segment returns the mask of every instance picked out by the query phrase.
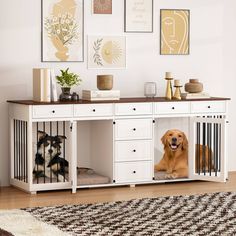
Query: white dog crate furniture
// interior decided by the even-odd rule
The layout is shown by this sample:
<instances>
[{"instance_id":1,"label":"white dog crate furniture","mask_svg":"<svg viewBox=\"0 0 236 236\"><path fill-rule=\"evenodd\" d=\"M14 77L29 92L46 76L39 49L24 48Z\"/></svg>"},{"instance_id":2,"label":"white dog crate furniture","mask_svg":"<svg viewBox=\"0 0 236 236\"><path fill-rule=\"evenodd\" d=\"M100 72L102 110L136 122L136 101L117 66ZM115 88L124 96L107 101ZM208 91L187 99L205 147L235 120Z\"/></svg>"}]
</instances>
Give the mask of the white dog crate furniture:
<instances>
[{"instance_id":1,"label":"white dog crate furniture","mask_svg":"<svg viewBox=\"0 0 236 236\"><path fill-rule=\"evenodd\" d=\"M42 103L31 101L9 101L11 170L11 184L24 190L33 193L44 190L71 189L74 193L78 188L146 184L174 181L195 180L204 180L224 182L227 178L227 153L226 142L227 108L228 98L214 98L194 100L168 101L163 98L148 99L144 98L123 98L118 101L90 102L81 100L77 102L66 102ZM154 166L163 153L160 138L165 130L171 128L176 128L176 121L180 123L180 130L183 126L189 142L188 166L189 170L188 178L176 179L155 178ZM53 159L54 155L63 163L68 163L63 170L55 172L56 162L49 166L48 163ZM49 140L49 144L41 146L43 141L39 138L43 133ZM203 146L201 162L199 155L199 146ZM47 159L46 163L39 163L42 158ZM55 138L58 142L57 147L53 143ZM206 152L210 162L206 162ZM52 149L56 148L55 152L48 149ZM35 157L40 156L40 161Z\"/></svg>"}]
</instances>

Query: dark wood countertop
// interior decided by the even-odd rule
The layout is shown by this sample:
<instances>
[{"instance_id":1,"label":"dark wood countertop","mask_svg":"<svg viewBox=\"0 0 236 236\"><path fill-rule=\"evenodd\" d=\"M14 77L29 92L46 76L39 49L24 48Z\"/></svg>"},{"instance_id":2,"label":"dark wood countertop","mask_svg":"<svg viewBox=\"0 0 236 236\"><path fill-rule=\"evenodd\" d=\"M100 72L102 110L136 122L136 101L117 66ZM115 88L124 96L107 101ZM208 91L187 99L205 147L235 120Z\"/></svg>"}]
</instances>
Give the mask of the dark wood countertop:
<instances>
[{"instance_id":1,"label":"dark wood countertop","mask_svg":"<svg viewBox=\"0 0 236 236\"><path fill-rule=\"evenodd\" d=\"M196 101L217 101L230 100L230 98L213 97L209 98L195 99L172 100L166 100L165 97L146 98L144 97L134 97L130 98L122 98L119 100L113 100L93 101L89 101L83 100L75 101L61 102L63 101L53 102L38 102L31 100L9 100L6 102L24 105L57 105L76 104L94 104L113 103L126 103L145 102L177 102Z\"/></svg>"}]
</instances>

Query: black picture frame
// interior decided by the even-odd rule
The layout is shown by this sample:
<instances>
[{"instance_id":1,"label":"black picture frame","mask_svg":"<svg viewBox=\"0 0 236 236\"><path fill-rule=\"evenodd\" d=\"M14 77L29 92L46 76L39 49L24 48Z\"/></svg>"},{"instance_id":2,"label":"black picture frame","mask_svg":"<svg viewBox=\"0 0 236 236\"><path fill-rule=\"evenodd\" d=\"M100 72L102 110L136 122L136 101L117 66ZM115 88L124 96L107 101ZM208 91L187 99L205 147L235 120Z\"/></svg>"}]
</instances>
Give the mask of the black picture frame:
<instances>
[{"instance_id":1,"label":"black picture frame","mask_svg":"<svg viewBox=\"0 0 236 236\"><path fill-rule=\"evenodd\" d=\"M70 61L50 60L44 60L44 52L43 48L44 34L44 18L43 7L44 1L51 1L49 0L41 0L41 62L45 62L50 63L50 62L55 63L55 62L59 63L63 63L70 62L68 63L80 62L84 62L84 0L81 0L82 4L82 36L82 44L81 42L82 48L82 60Z\"/></svg>"},{"instance_id":2,"label":"black picture frame","mask_svg":"<svg viewBox=\"0 0 236 236\"><path fill-rule=\"evenodd\" d=\"M127 27L127 2L130 0L124 0L124 32L127 33L153 33L153 17L154 13L153 15L154 4L154 0L144 0L147 1L151 1L152 6L151 15L151 29L147 31L141 30L128 30Z\"/></svg>"}]
</instances>

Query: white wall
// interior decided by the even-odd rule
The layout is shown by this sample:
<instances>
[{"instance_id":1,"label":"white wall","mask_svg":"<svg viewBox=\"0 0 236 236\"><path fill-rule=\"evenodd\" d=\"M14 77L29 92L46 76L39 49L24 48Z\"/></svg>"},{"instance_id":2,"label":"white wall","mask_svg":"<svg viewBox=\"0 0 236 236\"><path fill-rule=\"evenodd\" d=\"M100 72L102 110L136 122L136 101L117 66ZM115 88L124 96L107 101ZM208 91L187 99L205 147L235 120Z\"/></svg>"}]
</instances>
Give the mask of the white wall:
<instances>
[{"instance_id":1,"label":"white wall","mask_svg":"<svg viewBox=\"0 0 236 236\"><path fill-rule=\"evenodd\" d=\"M143 86L145 81L157 81L159 96L164 95L165 86L164 71L172 71L174 75L184 83L190 78L199 78L204 84L205 90L213 96L226 96L232 98L229 116L231 122L229 132L229 164L230 170L236 170L236 163L234 159L234 136L236 113L234 109L235 105L235 87L236 47L236 31L235 27L236 17L236 0L230 0L154 0L154 34L124 34L123 30L124 16L123 0L113 0L113 15L91 15L91 0L85 0L85 63L40 63L41 41L40 33L41 29L41 0L0 0L0 76L1 80L0 87L0 125L1 129L0 142L0 179L1 185L9 184L8 178L9 174L8 135L8 118L7 99L30 99L32 95L32 67L54 67L57 71L62 68L70 67L71 70L80 74L83 80L82 85L78 87L77 91L87 88L96 88L96 74L113 73L115 80L114 88L121 90L123 96L143 96ZM159 56L159 13L161 8L180 8L190 9L191 19L191 50L189 56ZM127 69L121 70L87 70L86 58L86 35L127 35Z\"/></svg>"}]
</instances>

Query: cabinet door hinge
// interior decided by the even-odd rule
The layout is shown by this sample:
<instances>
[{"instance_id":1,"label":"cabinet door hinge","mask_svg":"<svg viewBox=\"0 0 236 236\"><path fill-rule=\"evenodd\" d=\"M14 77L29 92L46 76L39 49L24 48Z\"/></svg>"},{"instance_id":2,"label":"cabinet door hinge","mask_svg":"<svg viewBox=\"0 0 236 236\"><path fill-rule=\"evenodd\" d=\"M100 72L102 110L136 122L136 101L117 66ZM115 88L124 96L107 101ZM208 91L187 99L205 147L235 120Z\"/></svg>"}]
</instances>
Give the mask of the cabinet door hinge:
<instances>
[{"instance_id":1,"label":"cabinet door hinge","mask_svg":"<svg viewBox=\"0 0 236 236\"><path fill-rule=\"evenodd\" d=\"M70 126L70 130L72 133L73 127L73 123L71 123Z\"/></svg>"}]
</instances>

